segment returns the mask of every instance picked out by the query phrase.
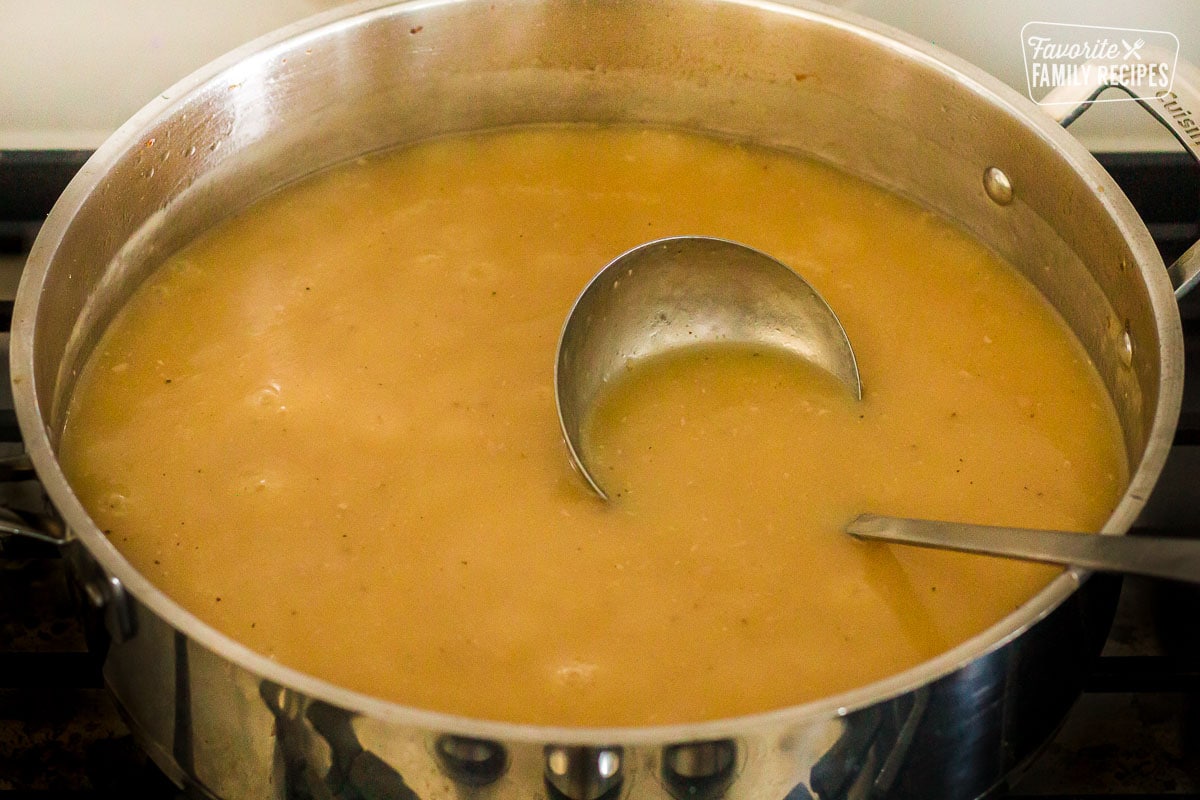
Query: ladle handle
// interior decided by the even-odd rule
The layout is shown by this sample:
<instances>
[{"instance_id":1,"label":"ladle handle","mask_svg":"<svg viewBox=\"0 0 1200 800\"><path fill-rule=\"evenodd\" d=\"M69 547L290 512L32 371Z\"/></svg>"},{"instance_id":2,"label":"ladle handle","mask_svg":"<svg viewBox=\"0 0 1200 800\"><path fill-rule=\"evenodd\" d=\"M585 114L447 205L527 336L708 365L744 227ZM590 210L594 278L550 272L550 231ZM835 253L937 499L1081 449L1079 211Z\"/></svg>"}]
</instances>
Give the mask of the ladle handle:
<instances>
[{"instance_id":1,"label":"ladle handle","mask_svg":"<svg viewBox=\"0 0 1200 800\"><path fill-rule=\"evenodd\" d=\"M1144 47L1142 51L1144 59L1174 65L1171 88L1158 91L1153 98L1139 95L1138 91L1122 83L1097 82L1080 86L1060 85L1050 92L1038 102L1050 116L1066 127L1091 106L1100 94L1110 88L1120 89L1132 97L1171 132L1193 158L1200 162L1200 69L1170 53L1157 48ZM1184 297L1200 279L1200 242L1196 242L1167 269L1177 297ZM1094 68L1085 73L1098 76L1102 71ZM1098 68L1102 62L1092 62Z\"/></svg>"},{"instance_id":2,"label":"ladle handle","mask_svg":"<svg viewBox=\"0 0 1200 800\"><path fill-rule=\"evenodd\" d=\"M1140 575L1196 583L1200 583L1200 540L1125 535L1121 536L979 525L863 514L847 526L846 531L857 538L907 544L1086 568L1097 571Z\"/></svg>"}]
</instances>

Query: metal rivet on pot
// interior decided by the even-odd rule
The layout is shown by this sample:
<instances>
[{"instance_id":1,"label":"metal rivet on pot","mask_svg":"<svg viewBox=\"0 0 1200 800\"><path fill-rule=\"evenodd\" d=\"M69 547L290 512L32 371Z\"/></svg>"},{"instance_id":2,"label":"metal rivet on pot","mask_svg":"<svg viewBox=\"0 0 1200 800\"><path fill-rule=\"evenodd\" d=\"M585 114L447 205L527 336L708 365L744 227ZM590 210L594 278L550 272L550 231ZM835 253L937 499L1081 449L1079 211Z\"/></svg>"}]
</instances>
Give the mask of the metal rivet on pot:
<instances>
[{"instance_id":1,"label":"metal rivet on pot","mask_svg":"<svg viewBox=\"0 0 1200 800\"><path fill-rule=\"evenodd\" d=\"M503 775L508 765L508 758L504 747L500 744L492 741L451 735L446 735L438 738L435 744L435 749L439 762L446 773L455 781L476 788L493 783Z\"/></svg>"},{"instance_id":2,"label":"metal rivet on pot","mask_svg":"<svg viewBox=\"0 0 1200 800\"><path fill-rule=\"evenodd\" d=\"M620 785L622 778L623 757L621 747L580 747L550 746L545 749L545 775L547 784L552 790L552 795L570 800L597 800L606 795Z\"/></svg>"},{"instance_id":3,"label":"metal rivet on pot","mask_svg":"<svg viewBox=\"0 0 1200 800\"><path fill-rule=\"evenodd\" d=\"M662 773L664 783L672 796L681 800L704 800L722 797L732 780L735 770L737 747L733 740L721 740L696 742L668 746L663 750Z\"/></svg>"},{"instance_id":4,"label":"metal rivet on pot","mask_svg":"<svg viewBox=\"0 0 1200 800\"><path fill-rule=\"evenodd\" d=\"M1008 205L1012 202L1014 194L1012 183L1008 175L997 167L989 167L984 171L983 182L986 193L996 203L1003 206Z\"/></svg>"}]
</instances>

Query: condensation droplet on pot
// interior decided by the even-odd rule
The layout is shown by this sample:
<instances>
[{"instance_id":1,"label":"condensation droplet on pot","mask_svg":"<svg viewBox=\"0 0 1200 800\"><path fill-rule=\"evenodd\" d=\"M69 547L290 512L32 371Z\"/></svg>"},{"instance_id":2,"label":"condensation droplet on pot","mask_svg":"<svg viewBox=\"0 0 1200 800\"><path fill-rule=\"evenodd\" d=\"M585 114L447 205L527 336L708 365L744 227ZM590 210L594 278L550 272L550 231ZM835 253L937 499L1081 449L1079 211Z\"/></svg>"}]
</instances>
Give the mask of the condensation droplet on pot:
<instances>
[{"instance_id":1,"label":"condensation droplet on pot","mask_svg":"<svg viewBox=\"0 0 1200 800\"><path fill-rule=\"evenodd\" d=\"M1127 368L1132 366L1134 351L1134 345L1130 330L1130 323L1126 321L1122 336L1120 350L1119 350L1122 363Z\"/></svg>"},{"instance_id":2,"label":"condensation droplet on pot","mask_svg":"<svg viewBox=\"0 0 1200 800\"><path fill-rule=\"evenodd\" d=\"M983 184L986 192L991 199L999 205L1006 206L1012 202L1014 195L1012 183L1008 175L997 167L989 167L984 171Z\"/></svg>"}]
</instances>

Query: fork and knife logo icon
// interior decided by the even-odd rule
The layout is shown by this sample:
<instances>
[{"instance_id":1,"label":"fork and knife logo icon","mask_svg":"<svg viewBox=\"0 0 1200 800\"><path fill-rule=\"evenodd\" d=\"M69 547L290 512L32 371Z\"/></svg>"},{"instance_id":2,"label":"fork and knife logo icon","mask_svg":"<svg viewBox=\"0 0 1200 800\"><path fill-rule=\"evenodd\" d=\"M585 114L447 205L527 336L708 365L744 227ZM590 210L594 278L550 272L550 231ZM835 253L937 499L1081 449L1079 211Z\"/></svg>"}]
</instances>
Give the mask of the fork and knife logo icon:
<instances>
[{"instance_id":1,"label":"fork and knife logo icon","mask_svg":"<svg viewBox=\"0 0 1200 800\"><path fill-rule=\"evenodd\" d=\"M1121 43L1125 50L1123 57L1123 61L1127 61L1132 57L1140 61L1143 59L1139 52L1145 44L1144 39L1139 38L1134 41L1132 45L1122 38Z\"/></svg>"}]
</instances>

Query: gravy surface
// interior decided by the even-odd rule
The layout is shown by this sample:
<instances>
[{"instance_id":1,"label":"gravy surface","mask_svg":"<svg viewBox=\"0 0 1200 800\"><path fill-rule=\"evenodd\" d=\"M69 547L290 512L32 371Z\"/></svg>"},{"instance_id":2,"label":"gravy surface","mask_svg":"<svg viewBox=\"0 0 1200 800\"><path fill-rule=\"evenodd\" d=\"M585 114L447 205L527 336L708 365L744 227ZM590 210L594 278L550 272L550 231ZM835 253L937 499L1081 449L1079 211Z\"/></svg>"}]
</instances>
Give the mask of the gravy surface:
<instances>
[{"instance_id":1,"label":"gravy surface","mask_svg":"<svg viewBox=\"0 0 1200 800\"><path fill-rule=\"evenodd\" d=\"M865 684L926 660L1003 618L1058 573L1046 566L852 541L839 528L860 511L1083 530L1099 529L1123 490L1128 474L1116 416L1081 347L1026 281L950 224L906 202L826 167L779 152L673 132L580 127L519 130L443 139L360 160L290 186L230 219L171 258L141 287L98 346L72 400L60 456L72 484L99 525L136 568L199 618L274 659L349 688L414 706L493 719L567 725L629 725L703 720L788 706ZM682 234L721 236L761 249L799 270L836 310L857 350L866 396L855 404L819 375L773 355L696 351L630 371L598 415L592 433L623 486L620 503L600 503L569 466L551 395L554 348L566 311L589 278L612 257L649 239Z\"/></svg>"}]
</instances>

